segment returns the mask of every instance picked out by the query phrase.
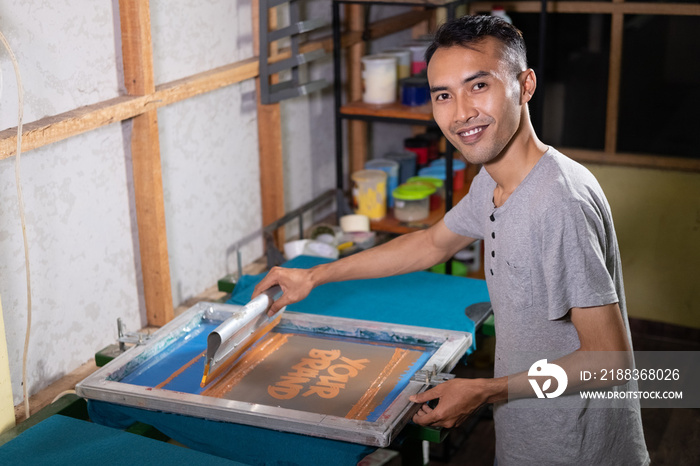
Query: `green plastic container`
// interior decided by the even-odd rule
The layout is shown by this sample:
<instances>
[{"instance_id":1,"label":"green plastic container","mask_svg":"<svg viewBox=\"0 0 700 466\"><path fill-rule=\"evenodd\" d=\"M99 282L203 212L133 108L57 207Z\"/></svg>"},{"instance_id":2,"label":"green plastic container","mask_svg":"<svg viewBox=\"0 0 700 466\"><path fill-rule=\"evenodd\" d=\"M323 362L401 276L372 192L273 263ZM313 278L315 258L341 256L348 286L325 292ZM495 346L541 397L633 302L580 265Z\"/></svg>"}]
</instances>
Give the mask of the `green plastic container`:
<instances>
[{"instance_id":1,"label":"green plastic container","mask_svg":"<svg viewBox=\"0 0 700 466\"><path fill-rule=\"evenodd\" d=\"M430 196L435 192L435 188L425 184L404 184L394 189L393 194L395 200L394 213L395 218L402 222L412 222L422 220L428 217L430 212Z\"/></svg>"},{"instance_id":2,"label":"green plastic container","mask_svg":"<svg viewBox=\"0 0 700 466\"><path fill-rule=\"evenodd\" d=\"M429 182L435 185L436 189L438 190L443 187L444 183L444 181L440 179L435 177L425 176L413 176L408 179L407 182L408 183L415 181L424 182Z\"/></svg>"},{"instance_id":3,"label":"green plastic container","mask_svg":"<svg viewBox=\"0 0 700 466\"><path fill-rule=\"evenodd\" d=\"M440 208L442 200L444 199L444 181L440 179L435 177L425 176L415 176L408 179L407 184L414 183L429 183L435 186L436 192L430 196L430 210L435 210Z\"/></svg>"}]
</instances>

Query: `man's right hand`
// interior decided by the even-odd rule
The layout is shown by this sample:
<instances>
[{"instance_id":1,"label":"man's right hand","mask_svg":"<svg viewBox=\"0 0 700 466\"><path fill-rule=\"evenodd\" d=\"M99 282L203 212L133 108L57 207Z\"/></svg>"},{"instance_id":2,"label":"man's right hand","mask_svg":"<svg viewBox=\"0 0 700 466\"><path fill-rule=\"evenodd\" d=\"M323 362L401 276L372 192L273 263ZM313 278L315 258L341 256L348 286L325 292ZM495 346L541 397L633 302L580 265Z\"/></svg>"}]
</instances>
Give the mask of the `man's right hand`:
<instances>
[{"instance_id":1,"label":"man's right hand","mask_svg":"<svg viewBox=\"0 0 700 466\"><path fill-rule=\"evenodd\" d=\"M267 312L270 317L279 311L282 307L302 300L310 293L314 286L312 278L312 269L298 269L277 267L273 267L269 272L258 284L254 289L252 296L254 298L264 291L275 285L279 285L282 289L283 293L281 297L275 301Z\"/></svg>"}]
</instances>

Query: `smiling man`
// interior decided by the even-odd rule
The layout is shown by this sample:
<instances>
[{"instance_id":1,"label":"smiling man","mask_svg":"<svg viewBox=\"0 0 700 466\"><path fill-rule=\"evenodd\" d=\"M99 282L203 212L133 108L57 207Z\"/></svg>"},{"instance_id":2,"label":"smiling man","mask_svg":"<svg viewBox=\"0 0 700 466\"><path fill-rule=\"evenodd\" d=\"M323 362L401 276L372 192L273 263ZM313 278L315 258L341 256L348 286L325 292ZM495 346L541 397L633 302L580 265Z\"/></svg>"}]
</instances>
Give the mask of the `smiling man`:
<instances>
[{"instance_id":1,"label":"smiling man","mask_svg":"<svg viewBox=\"0 0 700 466\"><path fill-rule=\"evenodd\" d=\"M486 16L464 17L441 25L426 53L434 117L444 134L469 163L484 165L464 199L433 227L399 237L383 245L343 259L306 270L273 268L255 289L254 296L278 283L285 292L269 312L305 298L314 286L333 281L379 277L421 270L450 259L455 253L477 239L484 239L486 277L495 317L497 341L494 379L452 379L411 399L422 406L413 419L417 424L450 427L458 425L485 402L495 404L496 454L498 465L543 464L637 465L649 463L638 404L616 409L597 409L585 402L570 408L527 409L518 407L519 398L536 396L526 381L526 368L513 363L522 353L556 353L558 363L569 376L569 390L582 387L572 380L581 369L590 369L589 354L629 355L631 351L618 245L608 202L595 178L588 170L540 141L532 128L527 105L536 90L536 73L527 67L525 46L520 32L502 19ZM434 409L423 403L439 400Z\"/></svg>"}]
</instances>

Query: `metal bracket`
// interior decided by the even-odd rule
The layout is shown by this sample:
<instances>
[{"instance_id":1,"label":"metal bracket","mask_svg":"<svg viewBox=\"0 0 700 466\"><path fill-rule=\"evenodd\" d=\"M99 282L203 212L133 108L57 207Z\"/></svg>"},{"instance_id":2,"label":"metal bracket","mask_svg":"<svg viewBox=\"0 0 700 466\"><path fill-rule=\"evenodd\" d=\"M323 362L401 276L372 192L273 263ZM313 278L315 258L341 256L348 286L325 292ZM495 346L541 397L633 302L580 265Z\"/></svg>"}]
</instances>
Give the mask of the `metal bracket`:
<instances>
[{"instance_id":1,"label":"metal bracket","mask_svg":"<svg viewBox=\"0 0 700 466\"><path fill-rule=\"evenodd\" d=\"M273 232L292 220L297 219L299 223L299 239L303 238L304 234L304 228L303 217L304 213L311 211L321 205L325 205L331 202L334 198L338 200L342 198L342 192L335 189L330 189L321 195L298 208L286 214L282 217L268 225L251 233L227 248L227 256L235 252L237 258L237 278L240 278L243 274L242 258L240 249L247 244L262 237L265 242L265 251L268 262L268 267L284 262L284 258L279 250L274 246L274 242L269 241ZM273 252L269 247L270 245L276 250Z\"/></svg>"},{"instance_id":2,"label":"metal bracket","mask_svg":"<svg viewBox=\"0 0 700 466\"><path fill-rule=\"evenodd\" d=\"M435 386L439 384L452 379L455 378L455 374L445 373L438 373L436 365L433 365L433 370L424 369L420 370L415 373L411 379L413 381L424 383L430 386Z\"/></svg>"},{"instance_id":3,"label":"metal bracket","mask_svg":"<svg viewBox=\"0 0 700 466\"><path fill-rule=\"evenodd\" d=\"M119 350L122 352L126 350L126 343L130 344L139 345L145 344L151 337L151 335L138 332L126 332L126 328L123 323L121 318L117 318Z\"/></svg>"},{"instance_id":4,"label":"metal bracket","mask_svg":"<svg viewBox=\"0 0 700 466\"><path fill-rule=\"evenodd\" d=\"M329 85L324 79L302 83L299 76L299 66L326 56L324 49L314 50L303 54L299 52L299 35L318 29L326 25L325 21L318 19L299 21L299 6L297 0L259 0L259 17L260 25L259 29L260 47L259 59L260 81L260 96L262 104L273 104L290 98L307 95ZM269 9L280 5L288 2L290 25L272 31L268 30ZM289 37L291 53L291 57L270 64L269 47L270 43ZM286 70L290 70L291 78L283 82L274 84L270 81L271 76Z\"/></svg>"}]
</instances>

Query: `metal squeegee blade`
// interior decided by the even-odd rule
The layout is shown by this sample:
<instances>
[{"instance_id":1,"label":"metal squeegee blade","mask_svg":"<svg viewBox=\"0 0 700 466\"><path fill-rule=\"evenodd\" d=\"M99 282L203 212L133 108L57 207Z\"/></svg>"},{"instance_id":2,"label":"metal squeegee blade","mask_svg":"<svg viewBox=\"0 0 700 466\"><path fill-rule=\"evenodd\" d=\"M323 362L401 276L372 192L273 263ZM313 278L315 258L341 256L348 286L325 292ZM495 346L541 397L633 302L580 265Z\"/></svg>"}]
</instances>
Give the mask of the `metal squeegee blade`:
<instances>
[{"instance_id":1,"label":"metal squeegee blade","mask_svg":"<svg viewBox=\"0 0 700 466\"><path fill-rule=\"evenodd\" d=\"M284 308L271 317L266 315L269 299L265 294L261 294L245 306L238 312L225 321L209 334L207 341L207 356L202 380L200 385L203 387L216 377L218 371L226 367L226 362L232 361L239 356L258 338L275 326L279 321L284 310Z\"/></svg>"}]
</instances>

